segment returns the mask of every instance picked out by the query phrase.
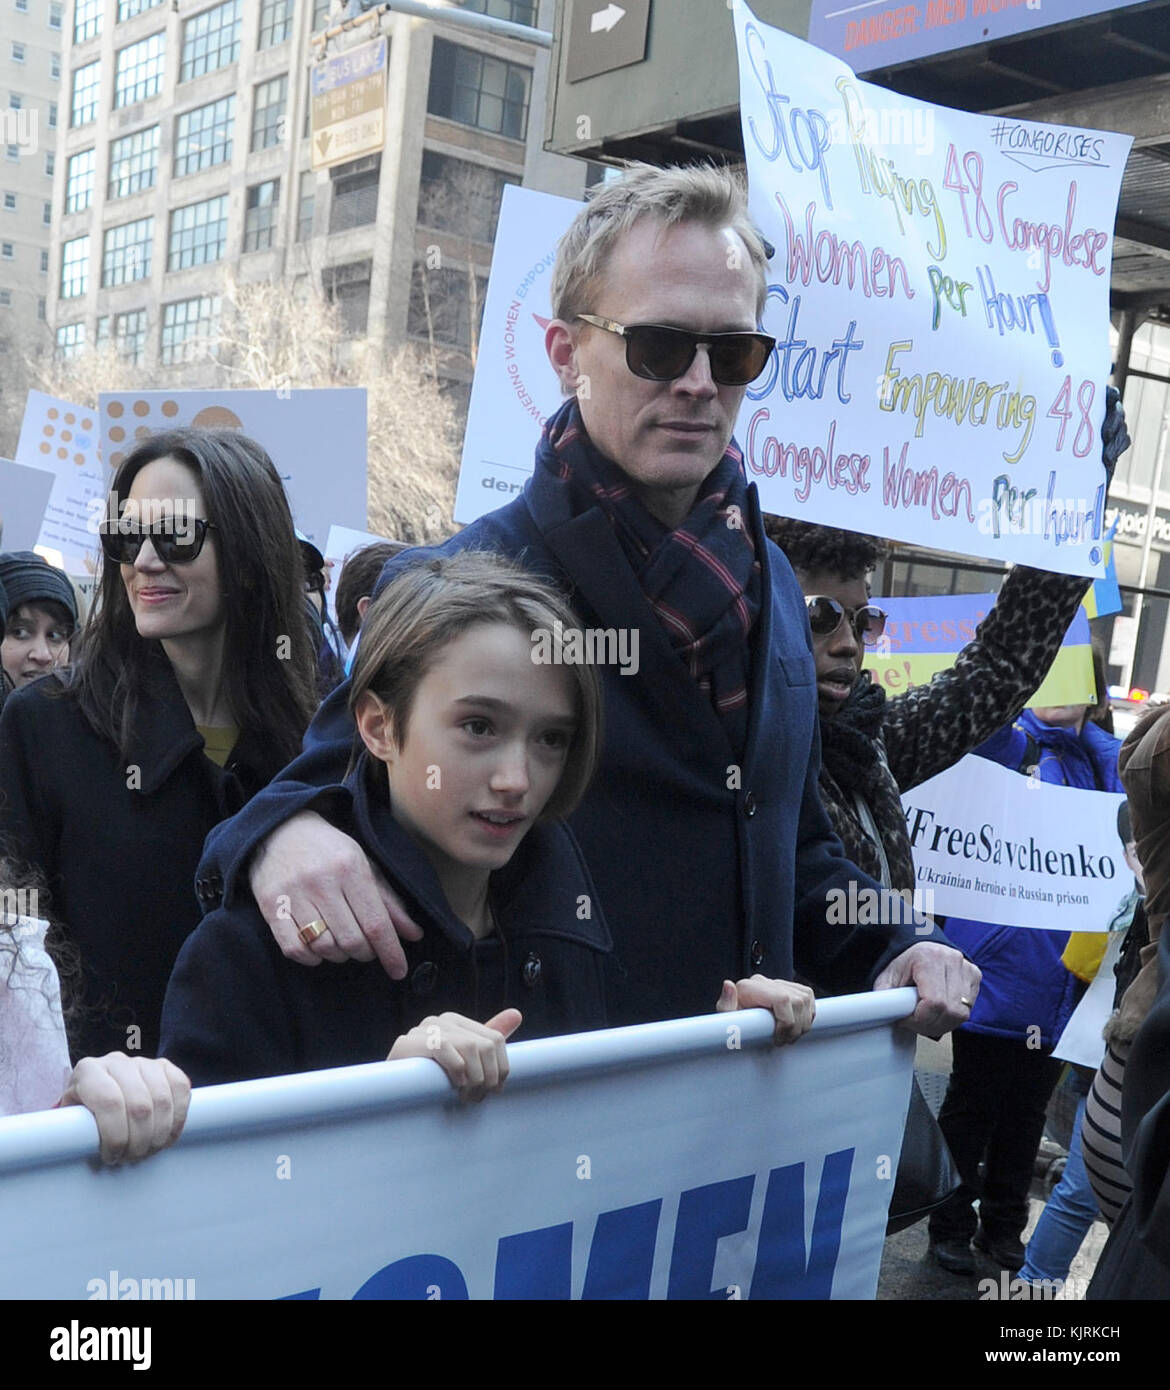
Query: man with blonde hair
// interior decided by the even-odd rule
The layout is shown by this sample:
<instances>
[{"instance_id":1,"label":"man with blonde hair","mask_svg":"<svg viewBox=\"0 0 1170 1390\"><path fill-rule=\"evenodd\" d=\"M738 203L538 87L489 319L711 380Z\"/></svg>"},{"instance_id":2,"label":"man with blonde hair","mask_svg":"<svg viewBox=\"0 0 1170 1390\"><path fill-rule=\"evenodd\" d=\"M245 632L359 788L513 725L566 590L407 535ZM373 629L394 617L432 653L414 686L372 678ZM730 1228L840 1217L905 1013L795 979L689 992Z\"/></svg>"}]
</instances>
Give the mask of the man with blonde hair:
<instances>
[{"instance_id":1,"label":"man with blonde hair","mask_svg":"<svg viewBox=\"0 0 1170 1390\"><path fill-rule=\"evenodd\" d=\"M775 343L758 328L766 291L766 247L748 219L743 184L725 169L638 167L601 188L572 224L559 247L546 349L568 399L545 425L532 478L519 498L471 525L443 547L499 549L565 585L584 630L625 631L638 640L638 671L602 666L606 731L598 777L571 822L590 866L615 940L609 1022L633 1023L757 1005L773 1010L778 1041L791 1041L809 1027L815 1006L805 980L823 995L915 983L921 997L911 1025L936 1034L967 1019L979 973L905 906L893 926L828 920L826 901L853 880L876 894L879 886L847 861L821 806L815 673L804 601L787 560L764 538L755 488L747 484L732 430L747 385L762 372ZM401 902L373 877L363 854L310 809L324 787L336 796L352 738L344 686L323 705L306 740L306 751L271 788L210 838L197 889L208 907L251 887L285 954L306 964L378 957L391 975L425 987L428 946Z\"/></svg>"}]
</instances>

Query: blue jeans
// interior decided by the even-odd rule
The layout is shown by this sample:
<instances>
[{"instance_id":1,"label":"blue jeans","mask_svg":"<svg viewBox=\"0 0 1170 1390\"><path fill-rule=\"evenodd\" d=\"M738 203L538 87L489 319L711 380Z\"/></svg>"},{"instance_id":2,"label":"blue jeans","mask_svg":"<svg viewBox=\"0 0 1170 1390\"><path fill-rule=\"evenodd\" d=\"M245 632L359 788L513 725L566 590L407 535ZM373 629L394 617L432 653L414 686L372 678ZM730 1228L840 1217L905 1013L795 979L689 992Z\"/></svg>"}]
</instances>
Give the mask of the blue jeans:
<instances>
[{"instance_id":1,"label":"blue jeans","mask_svg":"<svg viewBox=\"0 0 1170 1390\"><path fill-rule=\"evenodd\" d=\"M1098 1216L1098 1207L1084 1167L1081 1149L1081 1130L1086 1098L1081 1095L1077 1108L1067 1162L1062 1177L1049 1198L1026 1248L1026 1258L1018 1277L1023 1280L1066 1280L1072 1263L1093 1221Z\"/></svg>"}]
</instances>

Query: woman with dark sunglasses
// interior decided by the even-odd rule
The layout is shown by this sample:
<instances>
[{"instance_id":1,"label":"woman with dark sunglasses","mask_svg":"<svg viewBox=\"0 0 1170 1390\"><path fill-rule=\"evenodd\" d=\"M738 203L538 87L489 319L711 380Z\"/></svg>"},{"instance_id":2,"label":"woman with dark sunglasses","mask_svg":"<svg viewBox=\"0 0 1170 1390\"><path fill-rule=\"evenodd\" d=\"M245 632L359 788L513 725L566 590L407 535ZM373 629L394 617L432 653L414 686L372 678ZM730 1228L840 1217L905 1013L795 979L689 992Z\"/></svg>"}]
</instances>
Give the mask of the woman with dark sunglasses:
<instances>
[{"instance_id":1,"label":"woman with dark sunglasses","mask_svg":"<svg viewBox=\"0 0 1170 1390\"><path fill-rule=\"evenodd\" d=\"M54 914L81 952L83 1017L74 1040L74 1057L124 1050L154 1056L164 992L177 951L200 917L192 882L206 833L236 811L296 754L314 704L315 663L304 606L302 558L280 477L261 446L234 431L181 430L149 437L124 459L114 480L100 537L104 556L91 616L69 669L47 676L10 697L0 718L0 838L46 882Z\"/></svg>"}]
</instances>

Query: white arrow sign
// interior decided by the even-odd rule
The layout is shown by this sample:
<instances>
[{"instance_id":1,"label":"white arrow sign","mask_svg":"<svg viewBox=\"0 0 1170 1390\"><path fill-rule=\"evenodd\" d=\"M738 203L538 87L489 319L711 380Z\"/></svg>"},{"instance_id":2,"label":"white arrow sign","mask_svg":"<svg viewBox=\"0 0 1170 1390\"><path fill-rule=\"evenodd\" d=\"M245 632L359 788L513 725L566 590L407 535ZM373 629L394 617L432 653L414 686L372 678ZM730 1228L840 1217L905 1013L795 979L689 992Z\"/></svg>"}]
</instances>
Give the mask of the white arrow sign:
<instances>
[{"instance_id":1,"label":"white arrow sign","mask_svg":"<svg viewBox=\"0 0 1170 1390\"><path fill-rule=\"evenodd\" d=\"M627 12L618 5L611 3L604 9L591 14L590 28L592 34L603 30L607 32L611 31Z\"/></svg>"}]
</instances>

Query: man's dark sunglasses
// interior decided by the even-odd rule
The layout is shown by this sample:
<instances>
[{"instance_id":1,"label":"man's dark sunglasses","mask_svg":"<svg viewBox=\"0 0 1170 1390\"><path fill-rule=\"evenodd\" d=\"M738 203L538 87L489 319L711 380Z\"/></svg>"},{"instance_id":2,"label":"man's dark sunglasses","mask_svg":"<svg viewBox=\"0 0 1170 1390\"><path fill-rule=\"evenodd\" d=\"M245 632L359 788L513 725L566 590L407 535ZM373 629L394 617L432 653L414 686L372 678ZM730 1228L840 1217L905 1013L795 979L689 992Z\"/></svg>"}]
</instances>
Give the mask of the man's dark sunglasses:
<instances>
[{"instance_id":1,"label":"man's dark sunglasses","mask_svg":"<svg viewBox=\"0 0 1170 1390\"><path fill-rule=\"evenodd\" d=\"M826 596L805 597L811 631L817 637L827 637L835 633L843 620L848 620L858 640L869 646L876 645L882 635L888 615L876 605L868 605L855 609L847 609L835 600Z\"/></svg>"},{"instance_id":2,"label":"man's dark sunglasses","mask_svg":"<svg viewBox=\"0 0 1170 1390\"><path fill-rule=\"evenodd\" d=\"M105 555L116 564L134 564L146 539L150 540L159 559L165 564L183 564L193 562L201 553L208 530L214 529L214 524L204 519L187 517L179 525L172 519L165 519L150 527L128 526L122 522L103 521L99 529L100 540Z\"/></svg>"},{"instance_id":3,"label":"man's dark sunglasses","mask_svg":"<svg viewBox=\"0 0 1170 1390\"><path fill-rule=\"evenodd\" d=\"M652 324L623 325L607 318L589 314L578 314L577 319L625 338L627 365L631 372L644 379L661 382L677 380L689 371L699 346L707 347L712 378L717 384L733 386L747 385L761 374L775 345L775 339L761 332L698 333L668 326Z\"/></svg>"}]
</instances>

